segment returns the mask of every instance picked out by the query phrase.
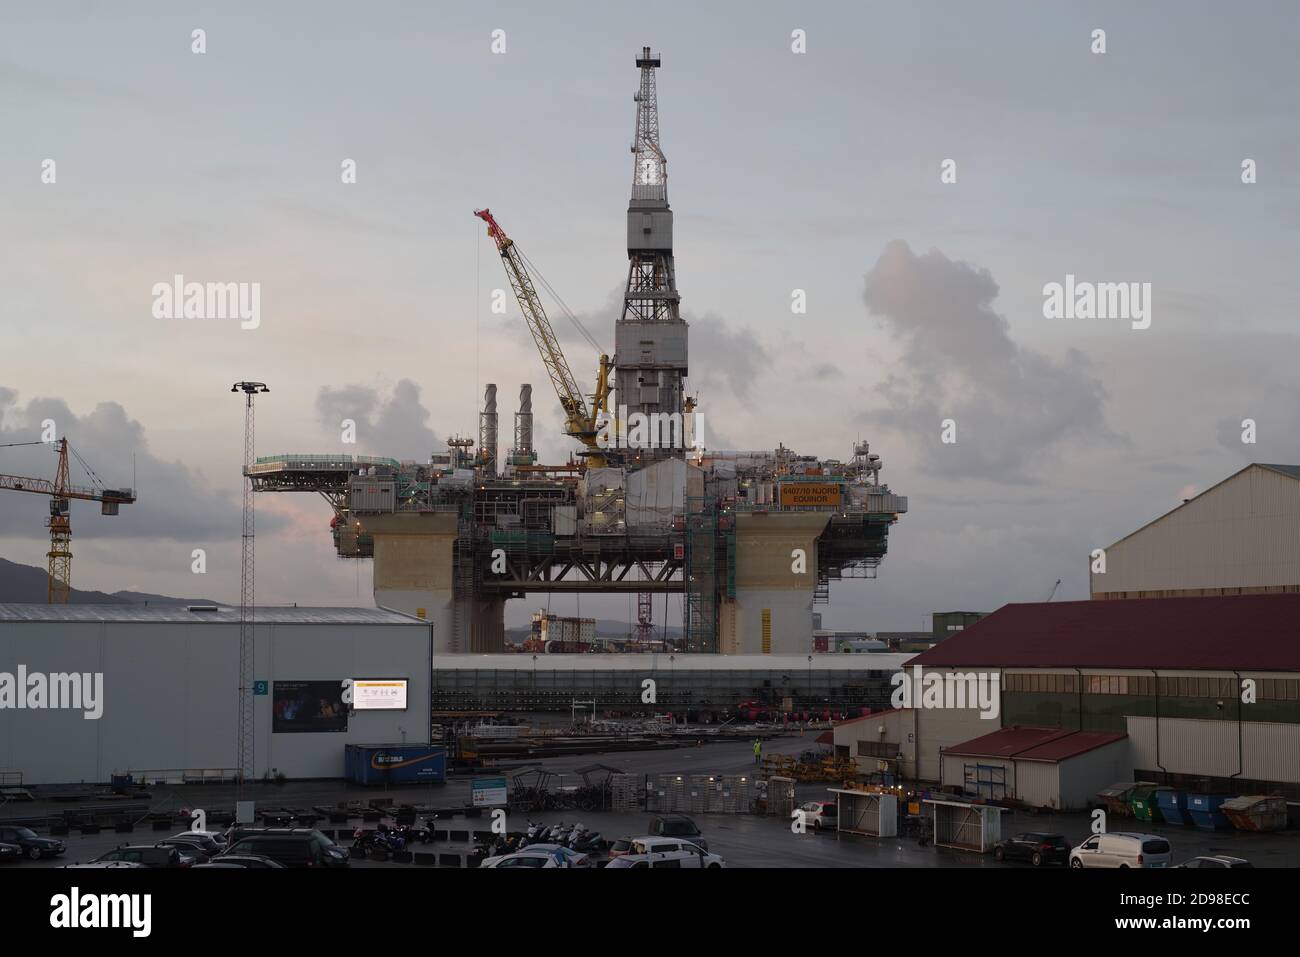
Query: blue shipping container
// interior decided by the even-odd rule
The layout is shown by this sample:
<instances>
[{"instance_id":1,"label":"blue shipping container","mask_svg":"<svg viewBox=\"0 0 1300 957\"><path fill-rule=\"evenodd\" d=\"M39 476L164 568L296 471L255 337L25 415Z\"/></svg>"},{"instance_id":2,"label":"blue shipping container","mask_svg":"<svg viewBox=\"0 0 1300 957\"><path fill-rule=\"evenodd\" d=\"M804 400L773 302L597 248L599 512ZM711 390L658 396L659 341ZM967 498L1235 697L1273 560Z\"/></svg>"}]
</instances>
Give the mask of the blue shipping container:
<instances>
[{"instance_id":1,"label":"blue shipping container","mask_svg":"<svg viewBox=\"0 0 1300 957\"><path fill-rule=\"evenodd\" d=\"M348 781L365 786L429 783L446 783L446 747L439 745L345 745L345 776Z\"/></svg>"},{"instance_id":2,"label":"blue shipping container","mask_svg":"<svg viewBox=\"0 0 1300 957\"><path fill-rule=\"evenodd\" d=\"M1230 822L1220 809L1225 801L1230 799L1230 795L1217 795L1188 793L1187 798L1188 810L1195 824L1199 828L1209 830L1227 829L1231 827Z\"/></svg>"}]
</instances>

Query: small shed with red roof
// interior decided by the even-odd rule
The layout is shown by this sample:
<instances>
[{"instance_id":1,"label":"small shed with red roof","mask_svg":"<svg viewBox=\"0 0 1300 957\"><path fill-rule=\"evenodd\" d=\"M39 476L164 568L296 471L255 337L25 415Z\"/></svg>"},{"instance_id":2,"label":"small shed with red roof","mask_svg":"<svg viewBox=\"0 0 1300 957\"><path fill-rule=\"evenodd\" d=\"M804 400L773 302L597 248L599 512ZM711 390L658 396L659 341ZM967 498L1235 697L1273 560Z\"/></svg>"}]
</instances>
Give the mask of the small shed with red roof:
<instances>
[{"instance_id":1,"label":"small shed with red roof","mask_svg":"<svg viewBox=\"0 0 1300 957\"><path fill-rule=\"evenodd\" d=\"M1126 733L1010 726L945 749L941 752L942 784L960 788L969 796L992 800L1015 800L1031 806L1068 810L1087 808L1096 793L1110 781L1124 778L1132 767Z\"/></svg>"}]
</instances>

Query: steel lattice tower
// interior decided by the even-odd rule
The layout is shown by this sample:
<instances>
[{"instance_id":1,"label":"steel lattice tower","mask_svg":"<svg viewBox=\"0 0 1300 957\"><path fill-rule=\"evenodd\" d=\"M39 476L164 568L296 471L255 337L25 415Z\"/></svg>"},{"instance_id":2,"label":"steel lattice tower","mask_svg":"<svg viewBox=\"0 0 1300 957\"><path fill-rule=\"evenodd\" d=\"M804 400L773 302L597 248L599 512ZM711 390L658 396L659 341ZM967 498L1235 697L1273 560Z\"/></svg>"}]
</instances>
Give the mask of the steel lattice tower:
<instances>
[{"instance_id":1,"label":"steel lattice tower","mask_svg":"<svg viewBox=\"0 0 1300 957\"><path fill-rule=\"evenodd\" d=\"M51 604L58 603L69 603L71 588L71 544L70 503L67 492L71 483L68 459L68 441L64 438L59 441L58 463L53 495L50 502L50 517L47 523L50 533L50 549L47 554L48 570L47 602Z\"/></svg>"},{"instance_id":2,"label":"steel lattice tower","mask_svg":"<svg viewBox=\"0 0 1300 957\"><path fill-rule=\"evenodd\" d=\"M237 382L232 387L232 392L242 392L245 397L243 477L243 503L241 549L241 595L239 649L239 690L237 757L238 761L238 797L242 799L246 781L255 775L254 752L254 623L255 611L254 590L255 574L254 551L254 504L252 479L249 473L254 461L254 396L270 390L263 382Z\"/></svg>"},{"instance_id":3,"label":"steel lattice tower","mask_svg":"<svg viewBox=\"0 0 1300 957\"><path fill-rule=\"evenodd\" d=\"M637 107L635 139L631 148L634 158L633 179L627 217L629 269L621 318L616 324L615 382L620 415L626 413L685 415L684 379L687 373L687 324L681 319L672 248L673 214L666 199L667 163L660 145L655 72L661 61L646 46L635 62L640 71L640 86L634 97ZM661 448L642 451L639 457L646 461L684 452L680 449ZM669 429L656 427L654 441L666 446L674 442Z\"/></svg>"}]
</instances>

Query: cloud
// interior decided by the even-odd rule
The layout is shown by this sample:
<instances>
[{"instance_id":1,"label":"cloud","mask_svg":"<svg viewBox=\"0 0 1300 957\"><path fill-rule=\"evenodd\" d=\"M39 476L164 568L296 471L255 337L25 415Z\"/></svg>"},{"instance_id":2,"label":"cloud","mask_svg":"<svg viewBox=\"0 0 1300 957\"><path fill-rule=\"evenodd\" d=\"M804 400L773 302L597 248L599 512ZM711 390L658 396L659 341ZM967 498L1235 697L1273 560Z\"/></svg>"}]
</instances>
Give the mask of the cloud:
<instances>
[{"instance_id":1,"label":"cloud","mask_svg":"<svg viewBox=\"0 0 1300 957\"><path fill-rule=\"evenodd\" d=\"M921 451L923 464L952 478L975 478L1027 482L1046 454L1058 452L1070 441L1112 438L1104 417L1105 391L1092 362L1077 349L1069 349L1060 361L1018 345L1011 339L1007 320L991 308L1000 290L989 271L949 259L936 249L918 257L904 241L891 241L866 277L864 301L902 345L901 361L879 388L885 407L863 415L862 420L902 429ZM951 418L957 423L955 444L941 443L941 421Z\"/></svg>"},{"instance_id":2,"label":"cloud","mask_svg":"<svg viewBox=\"0 0 1300 957\"><path fill-rule=\"evenodd\" d=\"M150 452L144 427L115 402L101 402L88 415L77 416L61 398L36 398L21 406L16 390L0 387L0 444L40 440L44 420L52 420L58 437L67 437L70 448L84 459L107 488L136 487L137 502L122 506L117 517L102 517L94 502L72 503L73 542L80 538L148 538L178 540L202 545L205 541L239 538L241 525L241 503L236 493L212 488L201 477L180 461L165 461ZM48 510L48 497L0 491L0 531L24 537L40 536ZM0 472L54 479L57 459L50 445L8 447L0 451ZM88 486L93 483L75 457L70 456L71 481L75 485ZM283 523L276 515L259 516L259 531L275 532ZM239 463L231 461L231 485L238 489Z\"/></svg>"},{"instance_id":3,"label":"cloud","mask_svg":"<svg viewBox=\"0 0 1300 957\"><path fill-rule=\"evenodd\" d=\"M443 448L445 444L427 423L430 414L420 401L420 387L410 379L402 379L394 386L390 395L384 398L375 388L358 385L348 385L338 388L322 387L316 398L316 411L321 427L338 436L344 419L352 419L356 425L356 453L421 461L425 461L433 450Z\"/></svg>"},{"instance_id":4,"label":"cloud","mask_svg":"<svg viewBox=\"0 0 1300 957\"><path fill-rule=\"evenodd\" d=\"M711 391L723 386L739 399L748 399L761 376L772 365L772 357L749 328L732 328L721 318L710 315L702 317L688 320L690 327L690 366L693 372L690 378L693 388L703 386Z\"/></svg>"},{"instance_id":5,"label":"cloud","mask_svg":"<svg viewBox=\"0 0 1300 957\"><path fill-rule=\"evenodd\" d=\"M813 367L810 373L811 377L818 381L825 381L843 378L843 371L837 366L831 363L820 363Z\"/></svg>"},{"instance_id":6,"label":"cloud","mask_svg":"<svg viewBox=\"0 0 1300 957\"><path fill-rule=\"evenodd\" d=\"M1220 447L1231 453L1242 462L1289 464L1300 462L1300 416L1295 412L1300 394L1280 383L1266 381L1267 371L1261 366L1258 372L1257 394L1247 401L1238 400L1236 404L1255 414L1258 408L1258 419L1254 420L1253 436L1249 442L1245 441L1248 431L1244 424L1252 415L1220 419L1215 425L1215 436Z\"/></svg>"}]
</instances>

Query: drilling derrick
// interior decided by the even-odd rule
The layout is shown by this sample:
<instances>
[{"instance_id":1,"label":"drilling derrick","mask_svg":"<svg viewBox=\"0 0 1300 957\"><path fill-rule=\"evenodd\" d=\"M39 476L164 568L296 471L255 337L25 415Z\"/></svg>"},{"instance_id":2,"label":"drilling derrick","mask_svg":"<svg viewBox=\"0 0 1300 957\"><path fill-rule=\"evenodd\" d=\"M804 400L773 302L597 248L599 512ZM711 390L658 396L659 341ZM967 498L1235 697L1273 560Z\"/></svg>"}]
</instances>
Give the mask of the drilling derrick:
<instances>
[{"instance_id":1,"label":"drilling derrick","mask_svg":"<svg viewBox=\"0 0 1300 957\"><path fill-rule=\"evenodd\" d=\"M631 451L631 458L646 462L674 455L683 457L686 404L684 380L687 374L687 324L681 319L672 247L673 215L668 203L666 159L660 146L655 73L661 61L647 46L635 62L640 70L640 86L634 97L637 107L635 139L631 147L634 170L627 220L629 269L621 318L616 324L615 355L615 385L620 418L638 413L649 423L649 442L660 447ZM674 436L674 415L679 431Z\"/></svg>"}]
</instances>

